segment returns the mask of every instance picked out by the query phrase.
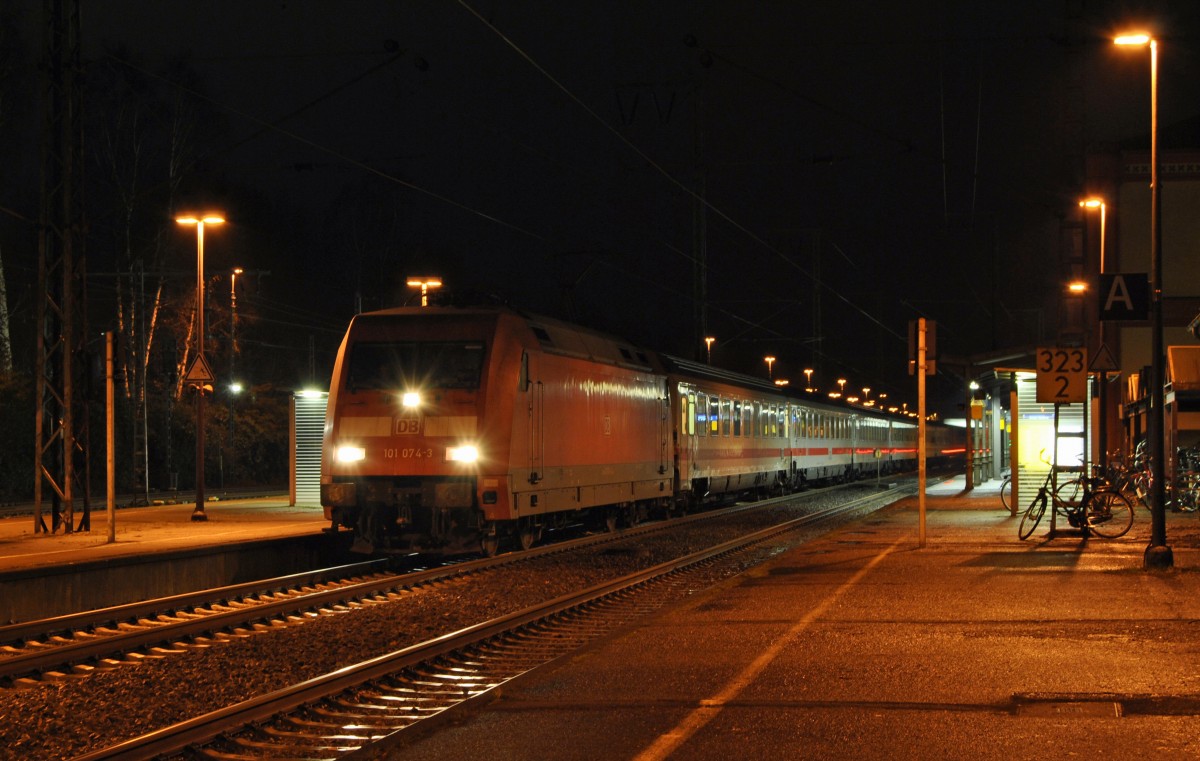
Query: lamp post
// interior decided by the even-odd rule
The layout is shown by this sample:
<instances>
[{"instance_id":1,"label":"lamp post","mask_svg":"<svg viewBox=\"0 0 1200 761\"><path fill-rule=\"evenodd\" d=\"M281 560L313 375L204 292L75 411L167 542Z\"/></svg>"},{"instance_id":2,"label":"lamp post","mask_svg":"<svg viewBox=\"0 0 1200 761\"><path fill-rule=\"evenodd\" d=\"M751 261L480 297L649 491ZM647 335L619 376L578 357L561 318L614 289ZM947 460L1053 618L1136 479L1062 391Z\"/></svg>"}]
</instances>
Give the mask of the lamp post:
<instances>
[{"instance_id":1,"label":"lamp post","mask_svg":"<svg viewBox=\"0 0 1200 761\"><path fill-rule=\"evenodd\" d=\"M706 350L707 364L711 365L711 348L716 339L712 336L707 336L703 339L706 346Z\"/></svg>"},{"instance_id":2,"label":"lamp post","mask_svg":"<svg viewBox=\"0 0 1200 761\"><path fill-rule=\"evenodd\" d=\"M768 369L768 376L769 380L773 378L773 365L776 360L776 357L769 355L764 357L764 361L767 363Z\"/></svg>"},{"instance_id":3,"label":"lamp post","mask_svg":"<svg viewBox=\"0 0 1200 761\"><path fill-rule=\"evenodd\" d=\"M1107 435L1108 407L1107 394L1107 372L1102 369L1099 373L1099 400L1100 406L1098 438L1101 471L1107 474L1108 466ZM1102 199L1097 197L1091 197L1078 202L1085 211L1099 209L1100 219L1100 233L1099 255L1097 271L1101 276L1105 272L1106 205ZM1098 324L1098 351L1106 348L1105 340L1104 319L1099 319Z\"/></svg>"},{"instance_id":4,"label":"lamp post","mask_svg":"<svg viewBox=\"0 0 1200 761\"><path fill-rule=\"evenodd\" d=\"M205 326L204 321L204 230L206 225L218 225L226 222L222 216L209 214L202 217L189 216L176 218L177 223L183 225L194 225L197 230L196 332L196 355L193 361L193 368L200 362L202 368L208 367L204 355ZM196 482L195 486L196 504L191 517L191 521L206 521L204 483L205 428L204 423L205 405L204 394L205 382L203 378L197 382L196 411Z\"/></svg>"},{"instance_id":5,"label":"lamp post","mask_svg":"<svg viewBox=\"0 0 1200 761\"><path fill-rule=\"evenodd\" d=\"M231 270L231 285L230 300L231 306L230 329L230 349L228 401L228 414L227 421L228 433L226 447L230 455L232 469L235 438L234 397L242 391L243 387L236 377L235 370L237 347L236 341L237 319L236 281L239 275L244 273L243 268L236 267ZM224 484L222 470L222 485Z\"/></svg>"},{"instance_id":6,"label":"lamp post","mask_svg":"<svg viewBox=\"0 0 1200 761\"><path fill-rule=\"evenodd\" d=\"M1173 552L1166 542L1165 509L1165 445L1164 387L1161 236L1161 188L1159 179L1158 134L1158 41L1146 33L1117 36L1113 41L1118 45L1148 46L1150 54L1151 132L1150 170L1151 174L1151 223L1150 227L1152 347L1148 430L1151 474L1152 529L1150 543L1143 554L1145 568L1163 569L1173 567Z\"/></svg>"},{"instance_id":7,"label":"lamp post","mask_svg":"<svg viewBox=\"0 0 1200 761\"><path fill-rule=\"evenodd\" d=\"M419 288L421 295L421 307L428 307L428 290L443 286L440 277L419 277L411 276L406 280L409 287Z\"/></svg>"},{"instance_id":8,"label":"lamp post","mask_svg":"<svg viewBox=\"0 0 1200 761\"><path fill-rule=\"evenodd\" d=\"M1106 203L1101 199L1096 197L1092 197L1079 201L1079 206L1087 210L1099 209L1100 213L1100 238L1098 271L1101 275L1104 273L1105 258L1106 216Z\"/></svg>"},{"instance_id":9,"label":"lamp post","mask_svg":"<svg viewBox=\"0 0 1200 761\"><path fill-rule=\"evenodd\" d=\"M814 371L812 368L807 368L803 370L806 377L806 392L811 393L815 390L812 388L811 378Z\"/></svg>"}]
</instances>

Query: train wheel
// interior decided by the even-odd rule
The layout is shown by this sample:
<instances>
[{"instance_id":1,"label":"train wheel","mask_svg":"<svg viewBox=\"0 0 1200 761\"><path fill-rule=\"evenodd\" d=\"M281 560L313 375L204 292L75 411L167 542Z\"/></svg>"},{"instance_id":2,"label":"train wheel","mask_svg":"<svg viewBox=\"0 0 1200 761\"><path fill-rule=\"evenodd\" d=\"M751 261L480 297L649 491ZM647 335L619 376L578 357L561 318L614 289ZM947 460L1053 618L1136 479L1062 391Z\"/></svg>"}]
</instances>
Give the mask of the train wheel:
<instances>
[{"instance_id":1,"label":"train wheel","mask_svg":"<svg viewBox=\"0 0 1200 761\"><path fill-rule=\"evenodd\" d=\"M531 519L522 519L520 525L518 532L519 543L522 550L527 550L540 540L542 533L542 526L534 524Z\"/></svg>"},{"instance_id":2,"label":"train wheel","mask_svg":"<svg viewBox=\"0 0 1200 761\"><path fill-rule=\"evenodd\" d=\"M619 518L618 512L616 508L606 508L604 514L604 527L608 533L613 533L617 530Z\"/></svg>"},{"instance_id":3,"label":"train wheel","mask_svg":"<svg viewBox=\"0 0 1200 761\"><path fill-rule=\"evenodd\" d=\"M500 538L499 533L495 525L491 525L486 528L487 533L484 533L481 538L480 547L481 553L487 557L493 557L498 554L500 545Z\"/></svg>"},{"instance_id":4,"label":"train wheel","mask_svg":"<svg viewBox=\"0 0 1200 761\"><path fill-rule=\"evenodd\" d=\"M625 509L625 524L630 528L635 527L641 523L641 512L640 507L636 504L630 504Z\"/></svg>"}]
</instances>

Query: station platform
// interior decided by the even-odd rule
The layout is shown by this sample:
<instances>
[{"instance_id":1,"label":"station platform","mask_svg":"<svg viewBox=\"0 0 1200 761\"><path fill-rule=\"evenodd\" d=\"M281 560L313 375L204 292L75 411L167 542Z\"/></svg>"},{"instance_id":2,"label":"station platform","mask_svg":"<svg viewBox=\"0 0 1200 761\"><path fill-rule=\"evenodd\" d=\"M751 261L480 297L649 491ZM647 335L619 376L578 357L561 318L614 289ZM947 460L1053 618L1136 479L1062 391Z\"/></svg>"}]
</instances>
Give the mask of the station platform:
<instances>
[{"instance_id":1,"label":"station platform","mask_svg":"<svg viewBox=\"0 0 1200 761\"><path fill-rule=\"evenodd\" d=\"M0 517L0 572L110 560L166 552L304 535L319 535L328 525L319 506L290 506L287 494L246 498L218 499L205 502L206 521L192 521L195 501L122 508L115 510L114 541L109 541L109 518L104 506L91 508L91 531L55 532L36 532L34 518L29 514ZM75 511L76 525L83 516L78 505ZM43 509L45 524L50 525L49 510Z\"/></svg>"},{"instance_id":2,"label":"station platform","mask_svg":"<svg viewBox=\"0 0 1200 761\"><path fill-rule=\"evenodd\" d=\"M1171 570L1146 571L1143 558L1150 536L1150 516L1139 507L1132 531L1120 540L1085 538L1065 527L1051 539L1045 522L1026 542L1017 538L1019 519L1001 507L995 481L963 494L961 478L929 483L926 502L926 544L919 547L918 500L914 496L783 554L685 603L636 624L549 668L502 686L494 702L432 735L395 750L389 758L606 759L727 761L732 758L788 759L952 759L1119 758L1200 759L1200 518L1194 513L1168 513L1166 539L1175 559Z\"/></svg>"}]
</instances>

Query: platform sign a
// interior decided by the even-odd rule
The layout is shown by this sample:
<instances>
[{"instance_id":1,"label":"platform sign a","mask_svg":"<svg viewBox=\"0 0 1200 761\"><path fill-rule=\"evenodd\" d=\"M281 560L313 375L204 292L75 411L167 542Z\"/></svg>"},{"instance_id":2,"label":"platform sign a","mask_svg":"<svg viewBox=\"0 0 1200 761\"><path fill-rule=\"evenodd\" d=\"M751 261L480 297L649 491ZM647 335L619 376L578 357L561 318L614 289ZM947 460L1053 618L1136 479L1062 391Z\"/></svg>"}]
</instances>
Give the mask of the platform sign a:
<instances>
[{"instance_id":1,"label":"platform sign a","mask_svg":"<svg viewBox=\"0 0 1200 761\"><path fill-rule=\"evenodd\" d=\"M1087 350L1081 347L1048 347L1037 349L1036 360L1036 401L1040 403L1081 403L1086 400L1088 371Z\"/></svg>"},{"instance_id":2,"label":"platform sign a","mask_svg":"<svg viewBox=\"0 0 1200 761\"><path fill-rule=\"evenodd\" d=\"M1119 274L1099 274L1099 316L1102 321L1135 321L1146 320L1149 314L1150 292L1148 275L1144 273L1123 273Z\"/></svg>"}]
</instances>

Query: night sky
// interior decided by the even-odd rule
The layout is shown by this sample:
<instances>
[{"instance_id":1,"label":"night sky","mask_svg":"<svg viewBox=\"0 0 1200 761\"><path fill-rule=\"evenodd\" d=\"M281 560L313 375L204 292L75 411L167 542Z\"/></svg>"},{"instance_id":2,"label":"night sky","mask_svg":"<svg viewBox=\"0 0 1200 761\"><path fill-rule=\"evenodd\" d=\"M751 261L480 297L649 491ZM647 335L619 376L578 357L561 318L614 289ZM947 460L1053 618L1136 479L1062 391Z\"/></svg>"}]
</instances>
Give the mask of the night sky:
<instances>
[{"instance_id":1,"label":"night sky","mask_svg":"<svg viewBox=\"0 0 1200 761\"><path fill-rule=\"evenodd\" d=\"M652 348L694 358L704 333L715 336L713 363L765 376L764 354L776 355L775 376L802 382L806 366L825 389L838 377L915 402L915 384L905 372L907 322L921 316L938 321L940 351L961 356L1052 339L1061 229L1083 188L1083 155L1097 146L1146 143L1149 106L1147 56L1113 50L1113 32L1148 22L1163 39L1161 96L1164 125L1198 115L1197 3L1178 2L1152 17L1132 3L1043 0L999 2L739 2L614 0L602 2L140 2L83 2L84 63L97 86L89 95L90 272L120 268L119 214L102 150L136 129L147 135L145 197L162 198L170 125L185 124L190 153L169 209L142 210L134 247L163 236L186 274L195 240L170 223L173 210L208 204L221 208L231 223L208 237L209 269L247 268L245 308L257 310L261 352L284 355L279 383L300 383L313 366L323 382L342 330L355 311L398 305L412 298L406 276L436 273L453 289L491 293L521 308L583 322ZM34 90L24 108L0 110L9 171L0 206L36 218L39 108ZM0 216L0 241L16 309L30 309L26 227L12 213ZM40 1L11 4L29 53L40 54ZM136 127L113 93L139 91L155 93ZM701 255L706 265L707 309L698 325L695 269ZM945 375L932 389L956 402L959 382ZM95 310L104 310L104 284L98 284Z\"/></svg>"}]
</instances>

